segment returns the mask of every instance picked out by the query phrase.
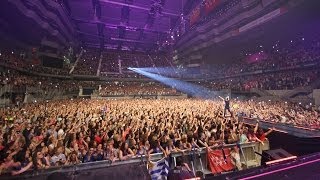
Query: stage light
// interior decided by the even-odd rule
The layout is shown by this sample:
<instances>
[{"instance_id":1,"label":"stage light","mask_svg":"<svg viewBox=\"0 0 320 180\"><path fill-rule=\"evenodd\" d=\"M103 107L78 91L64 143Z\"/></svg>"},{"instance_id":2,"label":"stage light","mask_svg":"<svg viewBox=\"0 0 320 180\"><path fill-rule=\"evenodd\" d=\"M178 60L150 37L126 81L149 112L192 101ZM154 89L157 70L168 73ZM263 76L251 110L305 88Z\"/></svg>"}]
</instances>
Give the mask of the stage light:
<instances>
[{"instance_id":1,"label":"stage light","mask_svg":"<svg viewBox=\"0 0 320 180\"><path fill-rule=\"evenodd\" d=\"M166 85L174 88L177 89L177 90L192 96L197 97L203 98L210 99L217 97L217 93L215 92L213 92L206 88L192 83L190 83L176 79L167 77L158 74L147 72L149 71L142 70L145 68L133 68L135 69L131 69L135 72L142 75L154 80L158 81Z\"/></svg>"}]
</instances>

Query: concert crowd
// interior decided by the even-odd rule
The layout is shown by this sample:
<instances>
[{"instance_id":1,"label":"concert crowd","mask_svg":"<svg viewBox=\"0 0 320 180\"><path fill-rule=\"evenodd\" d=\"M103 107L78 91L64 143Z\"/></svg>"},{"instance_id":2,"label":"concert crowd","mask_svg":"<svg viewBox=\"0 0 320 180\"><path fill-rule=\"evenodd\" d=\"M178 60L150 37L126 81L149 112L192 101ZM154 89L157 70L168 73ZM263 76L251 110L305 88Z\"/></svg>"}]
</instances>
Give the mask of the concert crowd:
<instances>
[{"instance_id":1,"label":"concert crowd","mask_svg":"<svg viewBox=\"0 0 320 180\"><path fill-rule=\"evenodd\" d=\"M217 100L210 101L193 99L171 100L113 100L109 101L97 100L73 99L40 103L26 104L20 107L4 108L0 110L1 123L0 150L1 172L10 172L15 175L30 169L43 169L55 166L69 165L104 160L114 161L119 160L127 160L135 156L162 152L168 155L172 152L179 152L193 148L214 146L223 144L252 142L256 141L263 144L271 130L265 132L257 126L255 127L247 126L238 120L237 115L241 114L247 117L260 118L266 120L282 123L320 127L318 111L312 110L306 110L296 106L287 104L267 102L242 101L234 100L231 113L223 114L223 101Z\"/></svg>"},{"instance_id":2,"label":"concert crowd","mask_svg":"<svg viewBox=\"0 0 320 180\"><path fill-rule=\"evenodd\" d=\"M279 70L292 68L310 63L317 63L320 56L320 37L315 36L311 39L300 37L295 37L291 42L275 42L272 48L263 47L262 44L256 51L247 51L237 58L234 59L231 64L226 64L207 66L211 71L202 73L202 76L211 77L226 77L238 74L263 70ZM174 67L171 59L165 54L153 54L147 55L139 53L123 52L115 52L103 52L101 55L102 58L100 70L101 73L118 73L120 77L121 75L120 71L127 71L127 67ZM1 61L8 66L18 68L22 68L31 71L41 73L59 75L67 75L72 66L66 65L63 69L43 67L37 62L24 60L26 58L17 52L6 51L2 50L0 57ZM89 48L83 54L76 65L72 74L89 75L96 75L99 67L99 62L100 56L98 52ZM187 77L190 75L177 72L176 76L183 77ZM267 74L263 74L263 76L268 76ZM119 69L119 61L121 65ZM282 73L287 74L287 72Z\"/></svg>"},{"instance_id":3,"label":"concert crowd","mask_svg":"<svg viewBox=\"0 0 320 180\"><path fill-rule=\"evenodd\" d=\"M9 173L16 175L31 169L44 169L59 166L106 160L115 161L127 160L136 156L161 152L167 155L173 152L180 152L194 148L214 146L225 144L252 142L256 141L262 144L267 140L267 136L273 129L264 132L259 126L253 127L245 125L237 118L242 116L276 123L320 129L320 123L319 109L312 106L305 107L284 102L258 102L251 100L231 100L231 112L224 113L224 105L222 100L179 99L175 100L98 100L70 99L68 100L38 102L0 109L0 173ZM235 74L265 70L277 70L267 73L218 79L198 83L212 90L228 89L244 91L254 88L270 90L285 89L293 89L298 87L311 85L319 76L319 70L315 68L306 70L280 70L284 68L290 68L309 63L316 63L320 56L319 52L320 44L316 37L314 41L307 46L303 39L281 48L276 44L273 51L267 56L256 62L241 61L230 66L216 66L217 71L206 75L210 77L226 77ZM16 88L36 87L45 92L57 89L64 92L73 91L78 91L80 87L93 87L100 96L147 95L177 95L182 94L172 88L151 82L122 82L112 81L108 82L63 80L58 78L29 75L18 72L22 69L32 72L57 75L68 75L70 70L71 66L60 69L48 68L32 62L27 62L20 56L13 52L2 52L0 56L1 65L5 64L5 70L1 71L0 88L10 85ZM115 52L102 54L101 68L99 65L100 57L96 56L95 52L88 51L79 60L72 74L89 75L97 75L100 67L101 72L119 72L119 61L124 71L128 66L137 67L144 66L151 67L172 66L165 56L151 56L134 53L122 54Z\"/></svg>"}]
</instances>

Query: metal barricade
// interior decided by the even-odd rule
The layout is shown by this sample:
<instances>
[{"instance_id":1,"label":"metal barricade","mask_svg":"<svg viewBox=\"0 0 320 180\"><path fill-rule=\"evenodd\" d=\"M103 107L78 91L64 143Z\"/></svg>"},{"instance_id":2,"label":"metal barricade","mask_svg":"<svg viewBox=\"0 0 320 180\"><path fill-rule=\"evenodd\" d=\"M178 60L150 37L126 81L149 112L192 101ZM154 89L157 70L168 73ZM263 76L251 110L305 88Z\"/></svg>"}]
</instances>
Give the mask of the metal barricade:
<instances>
[{"instance_id":1,"label":"metal barricade","mask_svg":"<svg viewBox=\"0 0 320 180\"><path fill-rule=\"evenodd\" d=\"M114 162L108 161L109 160L102 161L85 163L71 166L56 167L43 170L33 171L26 172L26 173L19 176L0 176L1 179L44 179L54 172L63 173L73 177L73 179L78 179L77 174L93 174L97 169L112 168L116 168L118 165L121 169L124 165L128 165L132 164L132 166L142 165L146 168L148 159L146 155L137 156L125 161L118 160ZM201 148L199 149L193 149L192 151L188 151L173 153L169 156L170 160L169 161L172 169L176 164L176 158L183 156L185 163L188 163L190 167L193 167L195 173L200 172L203 174L209 174L211 173L208 167L207 152L207 148ZM209 147L213 150L225 148L232 148L236 146L239 146L241 150L240 154L242 164L247 168L259 166L260 164L260 160L255 153L256 152L269 147L265 143L265 147L260 147L262 144L255 142L250 143L236 144L230 144L221 146ZM157 153L155 154L151 154L149 160L153 161L157 161L163 158L163 153Z\"/></svg>"}]
</instances>

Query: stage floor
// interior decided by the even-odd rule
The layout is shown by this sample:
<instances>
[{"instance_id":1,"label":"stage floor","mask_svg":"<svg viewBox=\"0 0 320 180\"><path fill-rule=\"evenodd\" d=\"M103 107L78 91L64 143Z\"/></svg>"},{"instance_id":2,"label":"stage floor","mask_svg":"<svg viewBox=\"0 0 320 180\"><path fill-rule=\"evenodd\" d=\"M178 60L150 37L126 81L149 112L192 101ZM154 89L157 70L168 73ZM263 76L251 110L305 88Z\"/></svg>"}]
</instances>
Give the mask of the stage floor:
<instances>
[{"instance_id":1,"label":"stage floor","mask_svg":"<svg viewBox=\"0 0 320 180\"><path fill-rule=\"evenodd\" d=\"M236 180L240 179L245 180L320 180L320 153L316 153L314 154L300 157L293 161L270 166L266 167L262 167L245 170L240 172L236 172L219 176L209 177L206 179L221 179Z\"/></svg>"},{"instance_id":2,"label":"stage floor","mask_svg":"<svg viewBox=\"0 0 320 180\"><path fill-rule=\"evenodd\" d=\"M316 159L316 160L309 161L298 164L293 165L277 169L270 171L264 172L260 174L255 175L246 177L245 178L241 178L239 179L247 180L251 179L260 180L280 180L284 179L297 180L313 180L320 179L320 159Z\"/></svg>"}]
</instances>

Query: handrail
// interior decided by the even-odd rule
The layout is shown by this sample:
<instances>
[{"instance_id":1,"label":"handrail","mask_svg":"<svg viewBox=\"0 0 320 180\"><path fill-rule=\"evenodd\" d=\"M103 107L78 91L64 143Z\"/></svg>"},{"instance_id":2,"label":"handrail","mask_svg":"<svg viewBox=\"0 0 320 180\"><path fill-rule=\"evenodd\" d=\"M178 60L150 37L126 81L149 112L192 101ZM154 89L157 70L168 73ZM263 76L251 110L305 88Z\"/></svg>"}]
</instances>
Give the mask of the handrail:
<instances>
[{"instance_id":1,"label":"handrail","mask_svg":"<svg viewBox=\"0 0 320 180\"><path fill-rule=\"evenodd\" d=\"M320 129L318 129L307 127L302 126L298 125L289 124L283 123L278 123L280 124L276 124L282 126L283 125L289 126L288 125L295 128L306 130L311 131L315 131L319 132ZM264 120L260 120L258 121L270 124L275 124L277 123L270 121ZM252 120L253 121L257 119L254 118L244 117L244 119Z\"/></svg>"},{"instance_id":2,"label":"handrail","mask_svg":"<svg viewBox=\"0 0 320 180\"><path fill-rule=\"evenodd\" d=\"M315 129L299 126L294 125L290 124L285 124L272 122L263 120L259 120L259 126L263 128L271 128L275 127L276 128L275 131L292 135L293 136L304 138L319 138L320 136L320 129ZM243 117L243 119L242 121L247 124L253 125L258 121L254 121L257 119Z\"/></svg>"}]
</instances>

